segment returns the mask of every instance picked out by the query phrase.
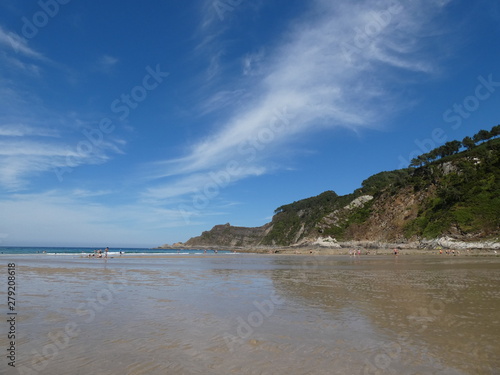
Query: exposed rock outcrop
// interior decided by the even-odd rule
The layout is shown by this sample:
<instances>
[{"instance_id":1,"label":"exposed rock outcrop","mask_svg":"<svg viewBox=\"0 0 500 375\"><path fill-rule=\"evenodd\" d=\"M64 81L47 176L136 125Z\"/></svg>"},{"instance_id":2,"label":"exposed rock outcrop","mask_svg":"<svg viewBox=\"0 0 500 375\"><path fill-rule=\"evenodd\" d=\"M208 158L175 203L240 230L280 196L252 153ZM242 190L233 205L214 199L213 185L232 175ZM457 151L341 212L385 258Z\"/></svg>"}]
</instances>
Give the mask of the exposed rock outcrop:
<instances>
[{"instance_id":1,"label":"exposed rock outcrop","mask_svg":"<svg viewBox=\"0 0 500 375\"><path fill-rule=\"evenodd\" d=\"M365 180L362 187L351 194L340 196L332 191L279 207L270 223L255 228L235 227L228 224L216 226L181 245L188 247L216 246L221 247L300 247L337 248L343 246L425 248L500 249L500 140L494 140L460 154L422 167L379 173Z\"/></svg>"},{"instance_id":2,"label":"exposed rock outcrop","mask_svg":"<svg viewBox=\"0 0 500 375\"><path fill-rule=\"evenodd\" d=\"M237 247L260 246L263 239L273 225L267 224L263 226L251 228L232 226L228 223L224 225L216 225L209 231L205 231L199 236L190 239L183 245L187 247L208 246Z\"/></svg>"}]
</instances>

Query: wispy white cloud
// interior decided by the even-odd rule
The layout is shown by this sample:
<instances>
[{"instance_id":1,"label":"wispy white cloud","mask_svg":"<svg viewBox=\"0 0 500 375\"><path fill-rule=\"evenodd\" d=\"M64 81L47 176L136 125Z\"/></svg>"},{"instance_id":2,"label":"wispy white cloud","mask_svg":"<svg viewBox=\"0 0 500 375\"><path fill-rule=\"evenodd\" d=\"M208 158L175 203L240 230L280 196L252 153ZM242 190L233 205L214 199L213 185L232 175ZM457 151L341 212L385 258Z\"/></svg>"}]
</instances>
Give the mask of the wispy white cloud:
<instances>
[{"instance_id":1,"label":"wispy white cloud","mask_svg":"<svg viewBox=\"0 0 500 375\"><path fill-rule=\"evenodd\" d=\"M30 47L26 39L15 33L7 31L0 24L0 44L5 50L5 47L12 49L13 52L22 54L24 56L39 60L48 60L44 55Z\"/></svg>"},{"instance_id":2,"label":"wispy white cloud","mask_svg":"<svg viewBox=\"0 0 500 375\"><path fill-rule=\"evenodd\" d=\"M41 95L37 85L49 77L49 72L43 68L61 69L61 65L49 59L29 46L27 40L11 32L0 26L0 101L2 105L0 109L0 189L11 191L26 189L32 183L31 178L47 172L51 173L57 168L72 168L86 164L100 164L110 159L111 154L123 153L124 141L110 134L97 145L92 145L91 150L77 148L79 144L87 140L81 131L86 128L94 128L96 118L88 121L88 115L82 115L75 112L67 113L51 108L48 100ZM118 63L117 59L109 55L103 55L99 61L100 67L109 69ZM54 173L54 181L58 181L57 177Z\"/></svg>"},{"instance_id":3,"label":"wispy white cloud","mask_svg":"<svg viewBox=\"0 0 500 375\"><path fill-rule=\"evenodd\" d=\"M19 191L25 189L31 185L31 178L47 172L53 173L54 181L60 180L56 172L60 168L70 170L82 165L95 165L104 163L110 159L110 154L122 154L123 150L118 141L102 141L97 147L78 149L78 141L73 144L64 143L62 139L47 139L47 136L51 136L50 131L44 133L43 129L39 132L28 127L22 127L17 135L15 129L8 127L3 132L9 132L0 142L0 188L9 191ZM25 130L32 131L31 135ZM0 135L2 130L0 127Z\"/></svg>"},{"instance_id":4,"label":"wispy white cloud","mask_svg":"<svg viewBox=\"0 0 500 375\"><path fill-rule=\"evenodd\" d=\"M102 191L77 191L52 190L44 192L29 194L13 194L0 198L0 226L3 238L11 244L21 245L26 243L26 228L30 228L30 238L37 239L35 245L39 246L45 244L66 246L70 245L93 246L136 246L159 245L164 242L164 232L160 229L177 228L185 225L182 215L177 211L139 204L116 205L100 203L99 197L110 197L112 192Z\"/></svg>"},{"instance_id":5,"label":"wispy white cloud","mask_svg":"<svg viewBox=\"0 0 500 375\"><path fill-rule=\"evenodd\" d=\"M86 189L76 189L70 192L69 191L69 195L74 197L81 198L98 197L108 195L112 195L114 192L111 190L98 190L94 191Z\"/></svg>"},{"instance_id":6,"label":"wispy white cloud","mask_svg":"<svg viewBox=\"0 0 500 375\"><path fill-rule=\"evenodd\" d=\"M113 66L119 62L119 59L116 58L109 55L105 55L100 58L99 63L104 66Z\"/></svg>"},{"instance_id":7,"label":"wispy white cloud","mask_svg":"<svg viewBox=\"0 0 500 375\"><path fill-rule=\"evenodd\" d=\"M238 165L229 170L226 168L212 171L209 173L197 173L191 174L184 178L181 178L173 182L155 187L148 188L142 195L144 202L169 204L179 202L178 198L189 193L193 195L199 194L204 197L217 196L219 190L233 184L242 179L252 176L260 176L266 172L268 168L262 166Z\"/></svg>"},{"instance_id":8,"label":"wispy white cloud","mask_svg":"<svg viewBox=\"0 0 500 375\"><path fill-rule=\"evenodd\" d=\"M221 60L224 54L224 50L219 50L219 51L213 54L210 60L210 63L207 70L207 80L211 80L212 79L219 74L220 67L221 63Z\"/></svg>"},{"instance_id":9,"label":"wispy white cloud","mask_svg":"<svg viewBox=\"0 0 500 375\"><path fill-rule=\"evenodd\" d=\"M39 156L64 156L68 154L68 150L64 148L54 144L45 143L37 141L24 140L18 139L10 139L8 140L0 140L0 156L16 156L20 155ZM76 152L74 152L72 156L76 155Z\"/></svg>"},{"instance_id":10,"label":"wispy white cloud","mask_svg":"<svg viewBox=\"0 0 500 375\"><path fill-rule=\"evenodd\" d=\"M20 71L24 74L33 76L37 77L41 75L41 69L40 65L22 61L16 57L11 56L7 55L4 55L3 58L6 66L14 70Z\"/></svg>"},{"instance_id":11,"label":"wispy white cloud","mask_svg":"<svg viewBox=\"0 0 500 375\"><path fill-rule=\"evenodd\" d=\"M219 76L223 76L223 59L226 53L226 47L225 43L221 43L221 39L225 37L230 31L233 24L238 22L238 15L258 12L262 4L262 0L244 1L237 2L214 0L204 0L199 7L200 19L200 25L197 31L197 37L200 39L194 51L202 58L207 59L207 66L205 80L210 81ZM210 51L207 55L206 51Z\"/></svg>"},{"instance_id":12,"label":"wispy white cloud","mask_svg":"<svg viewBox=\"0 0 500 375\"><path fill-rule=\"evenodd\" d=\"M119 63L119 59L115 57L108 55L102 55L98 60L96 64L96 69L104 73L108 73L111 72L114 67Z\"/></svg>"},{"instance_id":13,"label":"wispy white cloud","mask_svg":"<svg viewBox=\"0 0 500 375\"><path fill-rule=\"evenodd\" d=\"M218 91L203 104L202 112L208 113L207 105L218 109L225 108L219 115L226 117L212 134L192 145L183 157L158 163L157 177L178 176L178 181L150 191L159 197L162 193L166 196L188 194L195 187L199 188L202 181L193 181L192 175L221 169L228 160L232 160L249 169L265 168L271 158L279 154L297 138L325 128L346 127L355 130L365 127L373 127L387 115L386 108L397 108L405 98L398 99L393 89L401 71L417 74L432 74L435 68L422 51L423 40L418 35L437 27L432 22L433 18L449 1L434 2L429 0L416 1L409 4L385 0L353 2L333 2L329 0L317 0L309 13L302 16L266 53L246 53L243 57L243 75L250 75L258 67L259 79L243 80L247 99L243 102L230 98L227 91ZM277 131L277 112L285 109L290 118ZM358 30L368 34L364 45L355 46ZM208 34L215 22L213 16L203 24ZM369 26L377 16L382 18L377 26ZM219 47L213 42L204 46L215 50ZM354 47L354 53L346 53L346 45ZM261 137L272 137L271 143ZM255 145L252 155L251 144Z\"/></svg>"},{"instance_id":14,"label":"wispy white cloud","mask_svg":"<svg viewBox=\"0 0 500 375\"><path fill-rule=\"evenodd\" d=\"M249 53L243 57L242 65L243 75L248 76L253 76L261 74L262 65L265 55L264 49L260 49L257 53Z\"/></svg>"},{"instance_id":15,"label":"wispy white cloud","mask_svg":"<svg viewBox=\"0 0 500 375\"><path fill-rule=\"evenodd\" d=\"M199 105L201 115L205 115L213 112L220 111L234 105L235 103L242 102L246 97L246 91L243 89L238 89L236 90L222 90L217 92L211 96Z\"/></svg>"},{"instance_id":16,"label":"wispy white cloud","mask_svg":"<svg viewBox=\"0 0 500 375\"><path fill-rule=\"evenodd\" d=\"M59 137L59 132L54 129L49 129L31 126L23 124L8 124L4 125L0 125L0 136L20 137L27 136L57 137Z\"/></svg>"},{"instance_id":17,"label":"wispy white cloud","mask_svg":"<svg viewBox=\"0 0 500 375\"><path fill-rule=\"evenodd\" d=\"M72 161L78 163L80 156L74 151L72 151L60 145L31 140L13 138L15 139L0 140L0 185L4 190L11 191L16 191L25 188L29 182L29 178L40 173L50 171L60 167L64 167L68 165L67 158L72 157Z\"/></svg>"}]
</instances>

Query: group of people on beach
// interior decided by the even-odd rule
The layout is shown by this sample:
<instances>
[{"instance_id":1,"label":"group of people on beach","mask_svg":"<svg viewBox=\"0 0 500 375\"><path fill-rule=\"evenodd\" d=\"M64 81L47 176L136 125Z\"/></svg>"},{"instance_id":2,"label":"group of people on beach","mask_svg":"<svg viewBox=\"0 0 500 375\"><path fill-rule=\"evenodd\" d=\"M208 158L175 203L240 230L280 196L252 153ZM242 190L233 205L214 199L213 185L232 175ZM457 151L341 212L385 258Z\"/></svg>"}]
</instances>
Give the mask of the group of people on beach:
<instances>
[{"instance_id":1,"label":"group of people on beach","mask_svg":"<svg viewBox=\"0 0 500 375\"><path fill-rule=\"evenodd\" d=\"M361 249L350 249L348 253L349 253L349 256L354 256L354 257L363 255L360 253L362 253ZM396 257L397 255L398 257L400 248L394 248L393 253ZM365 250L365 255L371 255L371 254L370 250ZM377 253L376 251L375 254Z\"/></svg>"},{"instance_id":2,"label":"group of people on beach","mask_svg":"<svg viewBox=\"0 0 500 375\"><path fill-rule=\"evenodd\" d=\"M101 249L97 249L99 250L94 250L94 253L88 254L89 259L90 258L92 257L103 258L103 250ZM104 258L108 258L109 247L106 247L104 250Z\"/></svg>"},{"instance_id":3,"label":"group of people on beach","mask_svg":"<svg viewBox=\"0 0 500 375\"><path fill-rule=\"evenodd\" d=\"M453 250L446 249L445 251L446 255L451 255L456 256L460 255L460 254L459 250L457 250L451 249ZM443 254L443 250L441 248L439 251L440 256L441 255Z\"/></svg>"},{"instance_id":4,"label":"group of people on beach","mask_svg":"<svg viewBox=\"0 0 500 375\"><path fill-rule=\"evenodd\" d=\"M361 256L361 249L350 249L349 251L349 255L352 256ZM370 251L368 250L366 250L365 255L370 255Z\"/></svg>"}]
</instances>

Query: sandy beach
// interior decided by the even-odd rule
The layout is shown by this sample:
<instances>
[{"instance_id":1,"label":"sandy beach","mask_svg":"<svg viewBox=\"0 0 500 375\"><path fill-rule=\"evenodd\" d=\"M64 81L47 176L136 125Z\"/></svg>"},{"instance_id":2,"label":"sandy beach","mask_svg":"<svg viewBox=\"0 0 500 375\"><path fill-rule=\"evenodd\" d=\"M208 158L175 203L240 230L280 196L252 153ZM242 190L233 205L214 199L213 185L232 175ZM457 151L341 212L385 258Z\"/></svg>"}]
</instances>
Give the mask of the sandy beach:
<instances>
[{"instance_id":1,"label":"sandy beach","mask_svg":"<svg viewBox=\"0 0 500 375\"><path fill-rule=\"evenodd\" d=\"M0 259L4 264L15 263L17 272L16 368L9 367L4 357L1 364L8 375L21 373L62 374L72 368L72 374L136 375L143 374L415 374L494 374L499 367L500 307L500 259L494 257L414 255L376 255L353 257L342 255L289 255L222 254L187 256L125 256L106 260L75 257L25 257L5 256ZM0 347L8 349L5 321L1 326ZM6 293L2 290L0 298L6 302Z\"/></svg>"},{"instance_id":2,"label":"sandy beach","mask_svg":"<svg viewBox=\"0 0 500 375\"><path fill-rule=\"evenodd\" d=\"M368 255L372 256L379 255L391 256L394 255L394 250L398 249L398 255L403 256L409 255L416 256L447 256L500 256L500 251L492 249L440 249L434 249L394 248L378 248L356 247L345 247L339 248L317 247L260 247L251 248L239 248L235 251L239 253L270 254L295 255L317 255L321 256L340 255L348 255L355 250L360 251L362 256ZM228 250L225 247L220 249Z\"/></svg>"}]
</instances>

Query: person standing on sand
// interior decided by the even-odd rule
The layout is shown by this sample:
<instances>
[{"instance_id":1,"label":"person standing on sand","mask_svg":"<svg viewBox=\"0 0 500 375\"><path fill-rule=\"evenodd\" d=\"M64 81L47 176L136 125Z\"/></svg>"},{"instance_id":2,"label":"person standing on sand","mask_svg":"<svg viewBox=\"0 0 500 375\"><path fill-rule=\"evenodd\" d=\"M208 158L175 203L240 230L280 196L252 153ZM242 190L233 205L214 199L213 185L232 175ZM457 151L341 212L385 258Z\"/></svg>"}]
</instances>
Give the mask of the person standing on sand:
<instances>
[{"instance_id":1,"label":"person standing on sand","mask_svg":"<svg viewBox=\"0 0 500 375\"><path fill-rule=\"evenodd\" d=\"M109 247L106 247L105 250L105 258L108 258L108 255Z\"/></svg>"}]
</instances>

